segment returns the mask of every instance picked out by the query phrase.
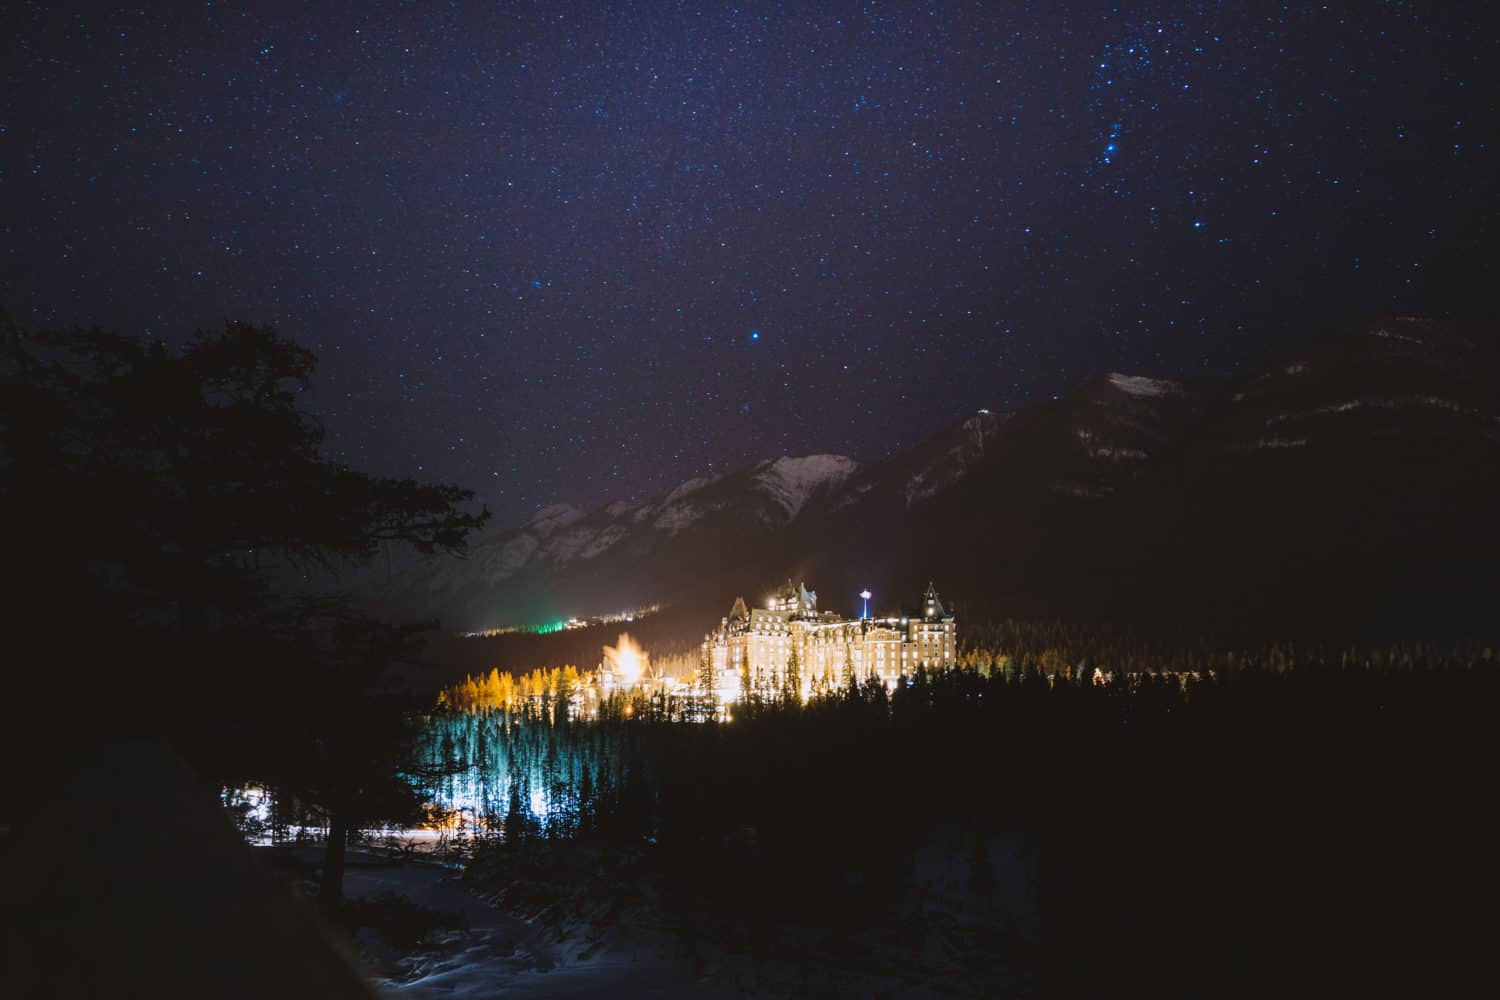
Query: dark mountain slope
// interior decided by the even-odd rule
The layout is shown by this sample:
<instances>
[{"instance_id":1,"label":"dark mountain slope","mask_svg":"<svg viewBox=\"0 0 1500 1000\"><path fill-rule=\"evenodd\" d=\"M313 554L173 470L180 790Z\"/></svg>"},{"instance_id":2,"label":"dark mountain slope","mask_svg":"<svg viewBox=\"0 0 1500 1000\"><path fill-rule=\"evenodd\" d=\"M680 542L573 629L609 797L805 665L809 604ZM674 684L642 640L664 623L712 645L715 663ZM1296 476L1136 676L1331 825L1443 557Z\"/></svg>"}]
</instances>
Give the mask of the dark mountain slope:
<instances>
[{"instance_id":1,"label":"dark mountain slope","mask_svg":"<svg viewBox=\"0 0 1500 1000\"><path fill-rule=\"evenodd\" d=\"M874 464L829 455L769 460L711 481L691 481L644 504L616 503L589 513L558 506L477 546L469 560L427 564L387 594L465 628L610 612L651 603L669 603L682 642L702 634L739 593L753 601L788 575L822 591L824 606L851 612L867 586L882 610L911 599L930 578L967 616L1046 616L1127 623L1185 634L1474 630L1490 620L1500 599L1494 568L1500 561L1500 359L1494 327L1408 319L1361 324L1303 345L1244 378L1195 385L1122 374L1105 375L1059 400L1011 414L981 412L961 421L906 454Z\"/></svg>"},{"instance_id":2,"label":"dark mountain slope","mask_svg":"<svg viewBox=\"0 0 1500 1000\"><path fill-rule=\"evenodd\" d=\"M1495 331L1444 323L1407 320L1376 323L1329 337L1285 356L1252 377L1221 388L1180 447L1165 454L1146 480L1092 526L1099 571L1123 618L1167 625L1256 633L1273 623L1283 631L1395 630L1417 632L1477 627L1496 605L1495 566L1500 556L1500 413Z\"/></svg>"}]
</instances>

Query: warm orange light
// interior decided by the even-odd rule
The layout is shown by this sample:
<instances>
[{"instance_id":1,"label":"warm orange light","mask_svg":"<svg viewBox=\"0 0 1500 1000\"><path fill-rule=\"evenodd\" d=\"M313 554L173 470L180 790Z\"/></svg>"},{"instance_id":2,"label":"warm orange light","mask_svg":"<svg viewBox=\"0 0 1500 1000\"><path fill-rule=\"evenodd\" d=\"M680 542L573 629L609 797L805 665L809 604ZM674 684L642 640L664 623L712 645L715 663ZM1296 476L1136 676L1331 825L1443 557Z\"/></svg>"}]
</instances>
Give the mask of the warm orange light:
<instances>
[{"instance_id":1,"label":"warm orange light","mask_svg":"<svg viewBox=\"0 0 1500 1000\"><path fill-rule=\"evenodd\" d=\"M627 690L639 683L646 670L650 659L626 632L621 634L615 647L605 646L603 650L605 664L614 674L620 687Z\"/></svg>"}]
</instances>

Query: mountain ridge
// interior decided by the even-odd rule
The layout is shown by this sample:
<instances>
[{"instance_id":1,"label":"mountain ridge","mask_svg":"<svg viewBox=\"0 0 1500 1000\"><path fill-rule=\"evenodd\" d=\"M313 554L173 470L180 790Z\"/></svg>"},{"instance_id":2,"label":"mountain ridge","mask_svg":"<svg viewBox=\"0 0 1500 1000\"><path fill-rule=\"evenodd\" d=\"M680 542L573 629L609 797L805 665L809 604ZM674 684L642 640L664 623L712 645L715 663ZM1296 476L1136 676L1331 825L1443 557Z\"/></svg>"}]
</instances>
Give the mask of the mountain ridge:
<instances>
[{"instance_id":1,"label":"mountain ridge","mask_svg":"<svg viewBox=\"0 0 1500 1000\"><path fill-rule=\"evenodd\" d=\"M856 593L867 586L894 597L935 578L977 614L1031 614L1146 621L1189 615L1205 628L1315 619L1299 575L1312 574L1345 589L1338 602L1319 600L1338 621L1378 620L1404 598L1429 607L1477 582L1479 560L1500 556L1484 504L1500 509L1500 410L1493 387L1500 379L1494 328L1414 317L1361 324L1288 349L1247 375L1201 382L1111 371L1056 399L1015 411L970 413L904 453L868 463L840 455L783 456L679 484L642 502L615 501L587 511L561 503L475 543L467 560L432 561L398 578L385 595L438 614L455 626L477 628L606 613L655 604L678 605L688 618L789 576L805 576L828 594ZM1415 581L1442 584L1446 565L1454 578L1424 595L1390 577L1394 566ZM1348 579L1345 563L1372 575L1364 582ZM1387 566L1364 550L1361 538L1383 551ZM1192 578L1214 582L1210 587L1183 587Z\"/></svg>"}]
</instances>

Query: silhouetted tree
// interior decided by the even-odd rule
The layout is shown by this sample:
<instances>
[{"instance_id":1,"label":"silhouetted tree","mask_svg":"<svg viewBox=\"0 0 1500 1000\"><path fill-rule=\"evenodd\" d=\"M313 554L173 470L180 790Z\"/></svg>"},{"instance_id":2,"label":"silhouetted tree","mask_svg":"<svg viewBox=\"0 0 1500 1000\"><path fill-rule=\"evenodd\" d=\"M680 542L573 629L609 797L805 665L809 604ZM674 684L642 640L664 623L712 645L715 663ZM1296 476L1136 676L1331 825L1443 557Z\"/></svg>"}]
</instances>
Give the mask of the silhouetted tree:
<instances>
[{"instance_id":1,"label":"silhouetted tree","mask_svg":"<svg viewBox=\"0 0 1500 1000\"><path fill-rule=\"evenodd\" d=\"M488 515L464 512L473 495L457 487L375 477L322 457L322 429L298 404L317 363L313 353L266 328L231 322L220 331L195 335L183 347L96 330L22 331L0 313L0 516L10 528L0 535L0 561L10 579L26 581L1 606L10 662L28 665L14 672L0 727L11 750L29 741L38 703L64 704L101 741L126 731L148 733L173 743L206 775L219 779L245 774L264 746L255 736L277 720L307 681L285 635L300 613L275 593L273 577L370 557L386 543L406 543L423 552L456 551Z\"/></svg>"},{"instance_id":2,"label":"silhouetted tree","mask_svg":"<svg viewBox=\"0 0 1500 1000\"><path fill-rule=\"evenodd\" d=\"M701 651L698 676L703 718L707 720L717 719L718 681L714 667L711 650L705 645Z\"/></svg>"},{"instance_id":3,"label":"silhouetted tree","mask_svg":"<svg viewBox=\"0 0 1500 1000\"><path fill-rule=\"evenodd\" d=\"M748 646L741 648L739 667L740 697L741 705L752 712L757 705L758 699L758 691L752 675L749 663Z\"/></svg>"},{"instance_id":4,"label":"silhouetted tree","mask_svg":"<svg viewBox=\"0 0 1500 1000\"><path fill-rule=\"evenodd\" d=\"M788 659L784 676L784 682L782 696L785 703L789 704L801 701L801 672L799 655L794 643Z\"/></svg>"},{"instance_id":5,"label":"silhouetted tree","mask_svg":"<svg viewBox=\"0 0 1500 1000\"><path fill-rule=\"evenodd\" d=\"M420 648L419 634L429 626L389 626L330 601L308 601L284 632L286 661L297 664L301 680L293 698L278 699L281 715L250 739L255 751L246 765L247 775L327 817L329 831L319 896L324 907L336 908L341 900L346 842L352 833L376 824L410 825L422 819L422 805L453 766L419 756L425 725L418 702L392 679L394 669L414 663Z\"/></svg>"},{"instance_id":6,"label":"silhouetted tree","mask_svg":"<svg viewBox=\"0 0 1500 1000\"><path fill-rule=\"evenodd\" d=\"M506 841L515 845L524 841L528 833L528 801L523 801L522 786L519 781L512 781L508 798L508 805L504 823Z\"/></svg>"}]
</instances>

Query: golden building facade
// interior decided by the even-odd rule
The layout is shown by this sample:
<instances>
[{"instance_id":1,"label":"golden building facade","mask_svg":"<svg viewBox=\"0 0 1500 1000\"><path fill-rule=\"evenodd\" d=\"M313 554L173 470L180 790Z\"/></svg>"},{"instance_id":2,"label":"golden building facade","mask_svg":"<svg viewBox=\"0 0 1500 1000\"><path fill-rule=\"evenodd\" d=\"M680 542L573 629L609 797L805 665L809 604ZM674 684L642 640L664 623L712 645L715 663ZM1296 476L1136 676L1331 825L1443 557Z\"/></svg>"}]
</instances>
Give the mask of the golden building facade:
<instances>
[{"instance_id":1,"label":"golden building facade","mask_svg":"<svg viewBox=\"0 0 1500 1000\"><path fill-rule=\"evenodd\" d=\"M739 597L718 628L704 639L704 653L713 666L720 698L728 703L739 699L745 674L752 685L766 692L783 692L791 668L795 667L803 698L821 688L846 685L851 674L863 682L874 676L892 687L900 676L914 673L918 667L952 667L956 657L956 622L930 583L918 609L904 614L873 618L846 619L835 613L818 611L816 592L788 583L762 607L750 607Z\"/></svg>"}]
</instances>

